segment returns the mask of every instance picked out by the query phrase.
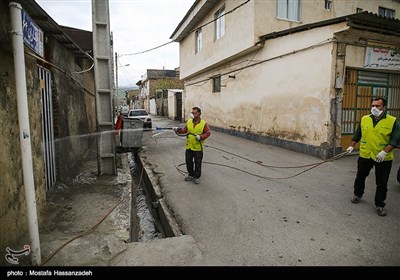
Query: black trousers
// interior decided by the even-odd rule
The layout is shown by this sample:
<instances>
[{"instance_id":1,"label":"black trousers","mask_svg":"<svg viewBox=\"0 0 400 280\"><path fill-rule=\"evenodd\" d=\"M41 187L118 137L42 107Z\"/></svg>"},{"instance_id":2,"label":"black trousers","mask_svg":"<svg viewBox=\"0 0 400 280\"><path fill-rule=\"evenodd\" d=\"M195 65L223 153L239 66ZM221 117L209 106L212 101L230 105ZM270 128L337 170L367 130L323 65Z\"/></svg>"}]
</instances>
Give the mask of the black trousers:
<instances>
[{"instance_id":1,"label":"black trousers","mask_svg":"<svg viewBox=\"0 0 400 280\"><path fill-rule=\"evenodd\" d=\"M188 175L193 177L196 178L200 178L201 174L201 168L203 156L203 151L193 151L189 149L187 149L185 153L186 165L188 173Z\"/></svg>"},{"instance_id":2,"label":"black trousers","mask_svg":"<svg viewBox=\"0 0 400 280\"><path fill-rule=\"evenodd\" d=\"M392 161L385 161L378 163L371 159L367 159L360 157L358 159L357 173L356 178L354 184L354 195L361 197L363 196L365 188L365 181L369 174L373 166L375 166L376 191L375 194L375 207L385 207L385 201L387 194L387 185L392 165Z\"/></svg>"}]
</instances>

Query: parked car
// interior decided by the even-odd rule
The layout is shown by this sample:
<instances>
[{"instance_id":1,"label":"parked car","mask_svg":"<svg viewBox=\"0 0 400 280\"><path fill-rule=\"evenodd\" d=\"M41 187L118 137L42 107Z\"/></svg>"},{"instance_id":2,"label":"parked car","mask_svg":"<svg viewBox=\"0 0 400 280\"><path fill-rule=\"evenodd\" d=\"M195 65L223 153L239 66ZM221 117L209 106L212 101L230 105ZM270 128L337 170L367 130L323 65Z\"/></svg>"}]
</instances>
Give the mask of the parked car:
<instances>
[{"instance_id":1,"label":"parked car","mask_svg":"<svg viewBox=\"0 0 400 280\"><path fill-rule=\"evenodd\" d=\"M130 111L129 109L128 116L126 117L133 119L138 119L142 121L143 121L143 127L146 128L152 128L152 120L150 116L146 110L144 109L131 109Z\"/></svg>"},{"instance_id":2,"label":"parked car","mask_svg":"<svg viewBox=\"0 0 400 280\"><path fill-rule=\"evenodd\" d=\"M122 108L120 109L122 117L126 117L128 114L129 110L129 106L128 105L124 105L120 107Z\"/></svg>"}]
</instances>

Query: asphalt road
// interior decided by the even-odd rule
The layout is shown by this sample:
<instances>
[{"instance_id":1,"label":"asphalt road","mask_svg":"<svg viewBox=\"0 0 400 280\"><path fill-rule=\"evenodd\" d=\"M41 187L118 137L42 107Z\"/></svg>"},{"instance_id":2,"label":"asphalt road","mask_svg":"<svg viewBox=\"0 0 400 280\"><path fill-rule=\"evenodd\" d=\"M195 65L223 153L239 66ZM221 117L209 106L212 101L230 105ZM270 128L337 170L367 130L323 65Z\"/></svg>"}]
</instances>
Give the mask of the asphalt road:
<instances>
[{"instance_id":1,"label":"asphalt road","mask_svg":"<svg viewBox=\"0 0 400 280\"><path fill-rule=\"evenodd\" d=\"M353 204L349 201L353 195L353 184L356 172L357 155L346 156L336 160L323 163L312 169L305 171L308 167L292 168L317 163L322 163L320 159L272 146L261 144L214 131L205 144L202 177L199 185L184 181L184 137L179 137L171 130L152 130L144 131L143 140L143 149L140 153L141 159L149 166L167 204L179 225L184 236L191 236L202 254L201 260L197 254L195 264L225 266L400 266L400 186L396 179L396 173L399 166L399 153L396 149L386 204L387 216L381 217L376 214L374 205L375 175L373 169L367 180L365 194L361 203ZM169 127L183 124L161 117L153 116L153 127ZM255 162L261 163L272 167L265 167ZM186 263L192 263L186 259Z\"/></svg>"}]
</instances>

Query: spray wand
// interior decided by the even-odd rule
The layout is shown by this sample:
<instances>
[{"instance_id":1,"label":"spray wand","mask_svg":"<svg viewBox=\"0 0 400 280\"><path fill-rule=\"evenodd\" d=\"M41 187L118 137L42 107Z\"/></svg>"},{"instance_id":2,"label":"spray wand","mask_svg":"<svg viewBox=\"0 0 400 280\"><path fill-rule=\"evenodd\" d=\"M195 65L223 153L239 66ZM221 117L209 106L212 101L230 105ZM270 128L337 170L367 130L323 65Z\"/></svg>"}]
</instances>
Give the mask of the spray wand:
<instances>
[{"instance_id":1,"label":"spray wand","mask_svg":"<svg viewBox=\"0 0 400 280\"><path fill-rule=\"evenodd\" d=\"M155 130L174 130L178 129L178 127L156 127Z\"/></svg>"}]
</instances>

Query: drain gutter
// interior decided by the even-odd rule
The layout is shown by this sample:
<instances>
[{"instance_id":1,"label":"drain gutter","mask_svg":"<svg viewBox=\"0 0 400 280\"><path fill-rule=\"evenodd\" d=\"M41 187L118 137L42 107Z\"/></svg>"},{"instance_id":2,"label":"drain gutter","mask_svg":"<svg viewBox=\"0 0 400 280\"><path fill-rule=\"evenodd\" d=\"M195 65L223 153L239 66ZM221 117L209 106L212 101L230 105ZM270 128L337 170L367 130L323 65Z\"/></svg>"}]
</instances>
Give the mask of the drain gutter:
<instances>
[{"instance_id":1,"label":"drain gutter","mask_svg":"<svg viewBox=\"0 0 400 280\"><path fill-rule=\"evenodd\" d=\"M149 168L143 165L143 163L139 155L135 151L134 156L134 160L137 165L139 171L142 176L142 181L150 200L150 206L152 210L159 222L158 224L162 227L161 232L163 232L166 237L174 237L181 236L182 233L175 219L170 211L164 198L163 197L160 187L155 176L153 176L153 171Z\"/></svg>"}]
</instances>

